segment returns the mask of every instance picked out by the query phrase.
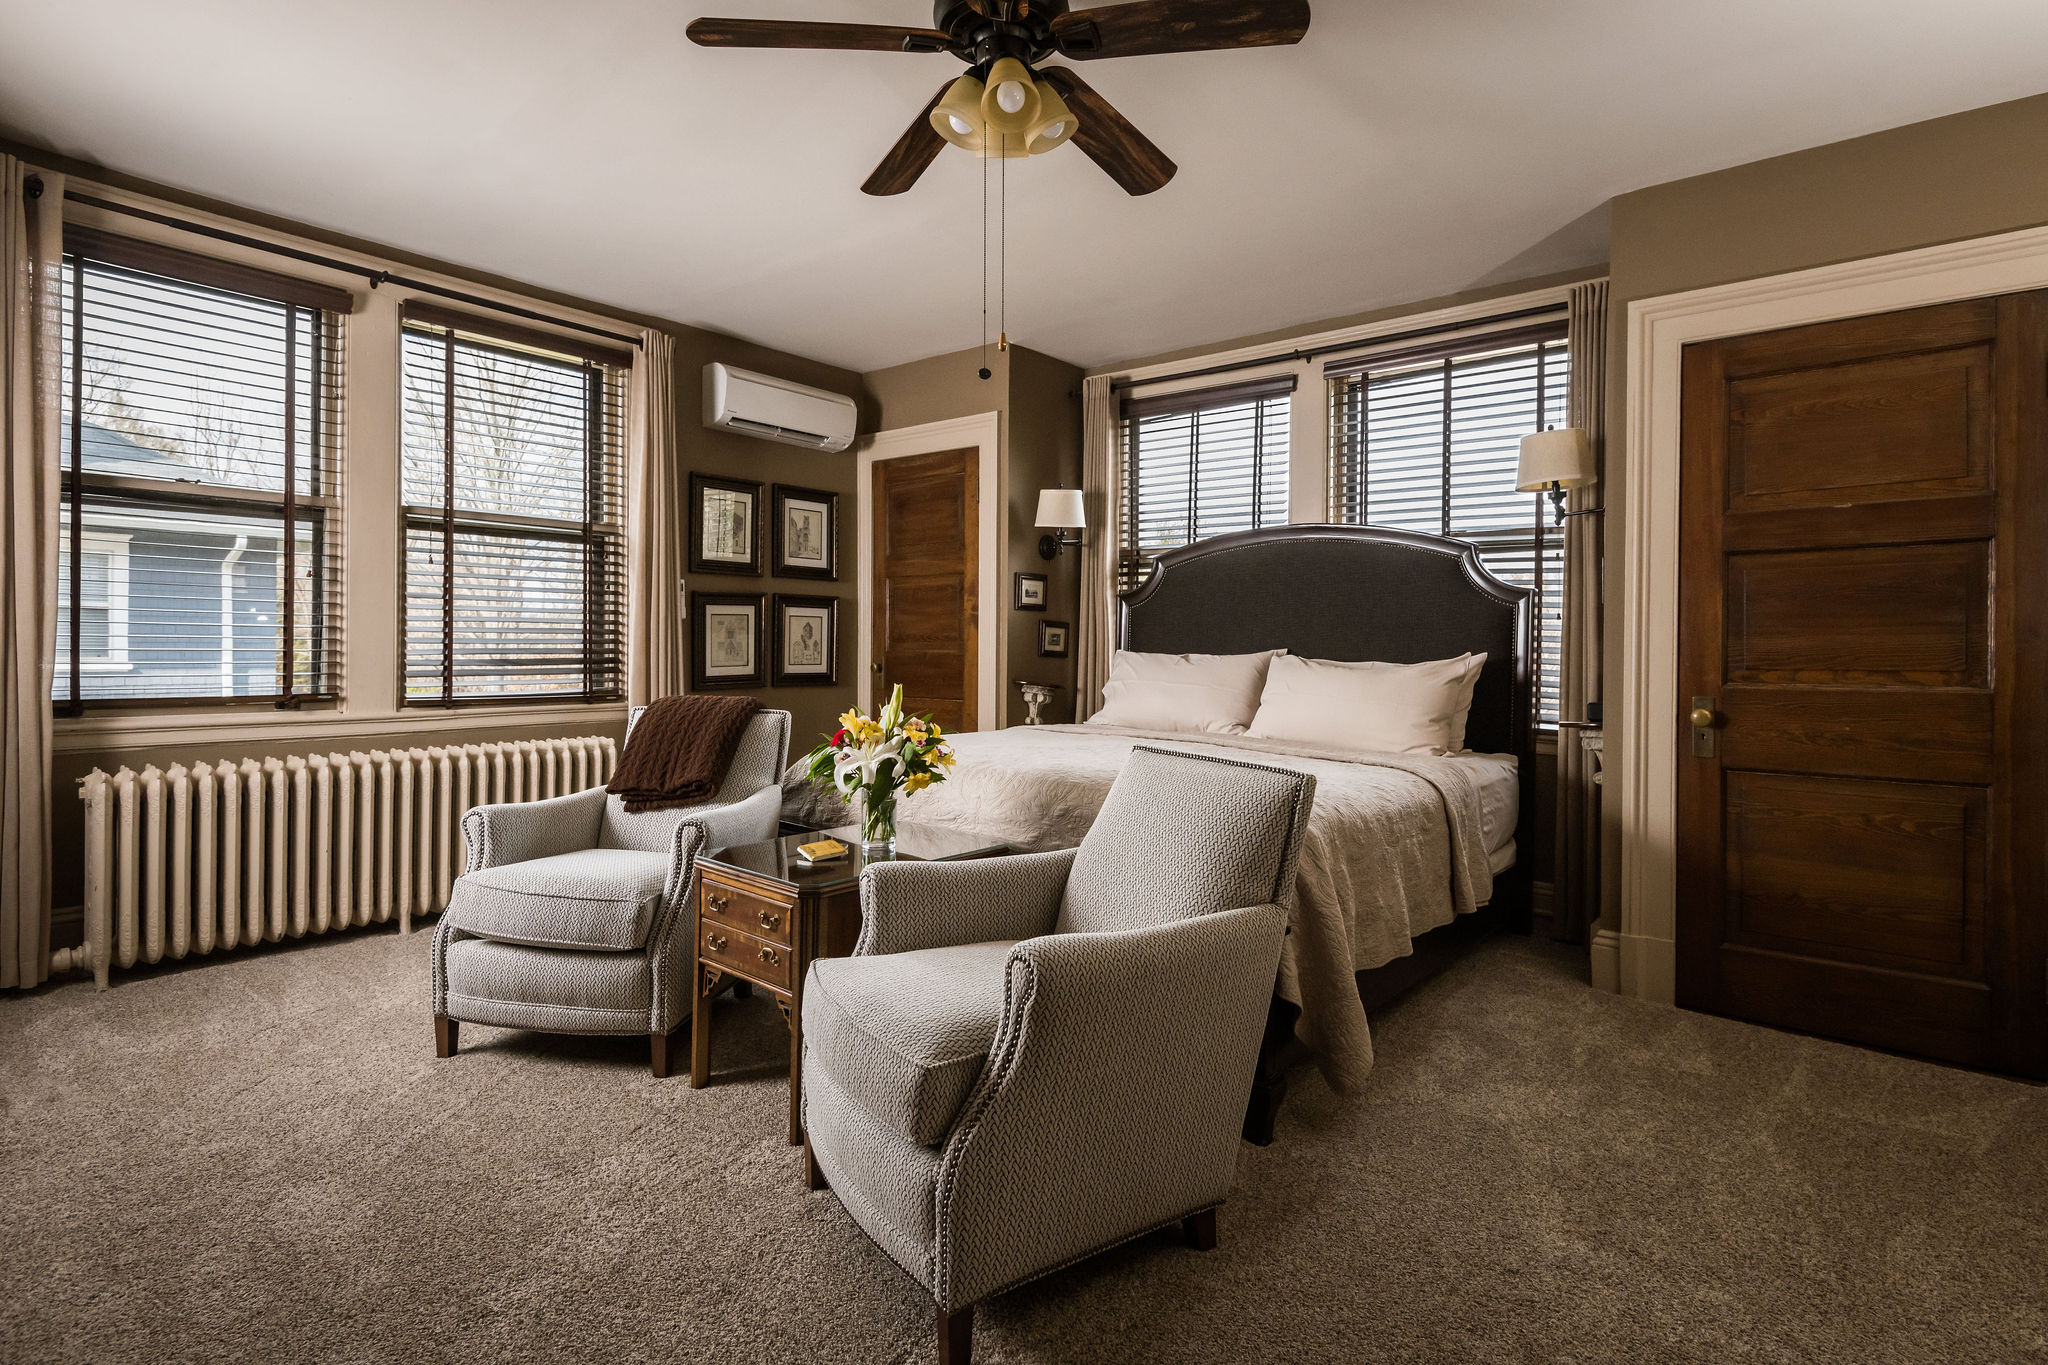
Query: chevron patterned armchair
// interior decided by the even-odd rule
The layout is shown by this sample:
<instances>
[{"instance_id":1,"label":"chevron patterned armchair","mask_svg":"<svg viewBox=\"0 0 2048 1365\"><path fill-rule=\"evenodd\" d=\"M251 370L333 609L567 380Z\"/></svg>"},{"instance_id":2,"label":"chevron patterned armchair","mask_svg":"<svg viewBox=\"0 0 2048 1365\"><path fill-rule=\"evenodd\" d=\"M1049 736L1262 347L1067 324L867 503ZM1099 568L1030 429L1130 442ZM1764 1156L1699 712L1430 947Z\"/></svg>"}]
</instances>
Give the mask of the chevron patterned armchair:
<instances>
[{"instance_id":1,"label":"chevron patterned armchair","mask_svg":"<svg viewBox=\"0 0 2048 1365\"><path fill-rule=\"evenodd\" d=\"M463 818L469 860L437 927L433 947L433 1006L437 1056L454 1055L460 1021L553 1032L649 1035L651 1068L658 1078L671 1074L670 1034L689 1019L695 956L689 903L698 853L773 838L780 824L780 772L787 761L791 713L763 709L749 720L718 793L702 804L633 813L602 787L543 801L473 807ZM628 738L643 709L629 713Z\"/></svg>"},{"instance_id":2,"label":"chevron patterned armchair","mask_svg":"<svg viewBox=\"0 0 2048 1365\"><path fill-rule=\"evenodd\" d=\"M1079 849L964 863L893 863L868 867L862 878L863 929L853 956L814 962L803 992L803 1093L810 1186L832 1189L864 1230L935 1298L941 1365L966 1365L975 1303L1121 1242L1178 1221L1199 1248L1215 1245L1215 1211L1230 1189L1247 1100L1290 911L1314 779L1302 773L1142 747L1133 753Z\"/></svg>"}]
</instances>

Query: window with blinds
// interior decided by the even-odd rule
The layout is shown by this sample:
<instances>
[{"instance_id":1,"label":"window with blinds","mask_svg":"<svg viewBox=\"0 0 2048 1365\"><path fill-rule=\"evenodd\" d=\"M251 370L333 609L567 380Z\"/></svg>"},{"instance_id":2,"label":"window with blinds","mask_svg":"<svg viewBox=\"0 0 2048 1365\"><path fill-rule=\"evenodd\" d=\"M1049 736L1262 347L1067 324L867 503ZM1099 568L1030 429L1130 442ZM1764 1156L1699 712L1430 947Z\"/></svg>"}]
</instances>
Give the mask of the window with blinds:
<instances>
[{"instance_id":1,"label":"window with blinds","mask_svg":"<svg viewBox=\"0 0 2048 1365\"><path fill-rule=\"evenodd\" d=\"M270 701L283 706L340 695L340 577L341 329L352 304L347 291L73 225L65 231L58 614L53 701L72 714L92 704Z\"/></svg>"},{"instance_id":2,"label":"window with blinds","mask_svg":"<svg viewBox=\"0 0 2048 1365\"><path fill-rule=\"evenodd\" d=\"M1129 590L1144 582L1158 553L1219 534L1281 524L1287 521L1289 432L1295 377L1290 375L1200 391L1125 399L1122 405L1124 490L1119 569L1119 590Z\"/></svg>"},{"instance_id":3,"label":"window with blinds","mask_svg":"<svg viewBox=\"0 0 2048 1365\"><path fill-rule=\"evenodd\" d=\"M621 648L624 625L623 436L629 353L427 305L407 303L403 331L402 495L405 520L404 700L409 705L448 705L545 700L614 700L623 694Z\"/></svg>"},{"instance_id":4,"label":"window with blinds","mask_svg":"<svg viewBox=\"0 0 2048 1365\"><path fill-rule=\"evenodd\" d=\"M1569 374L1565 324L1560 322L1396 353L1335 362L1325 368L1330 386L1333 520L1458 537L1476 543L1489 570L1505 581L1535 590L1536 725L1552 729L1558 722L1564 536L1553 527L1544 495L1515 492L1520 437L1565 422Z\"/></svg>"}]
</instances>

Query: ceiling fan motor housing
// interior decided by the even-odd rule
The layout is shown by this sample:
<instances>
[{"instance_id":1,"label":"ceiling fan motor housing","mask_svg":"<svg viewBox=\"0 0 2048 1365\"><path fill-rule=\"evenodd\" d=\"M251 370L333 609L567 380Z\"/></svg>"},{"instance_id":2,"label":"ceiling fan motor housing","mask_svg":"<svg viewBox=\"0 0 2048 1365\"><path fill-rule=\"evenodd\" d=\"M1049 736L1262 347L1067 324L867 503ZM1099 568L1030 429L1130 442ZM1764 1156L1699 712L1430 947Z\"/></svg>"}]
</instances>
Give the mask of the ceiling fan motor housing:
<instances>
[{"instance_id":1,"label":"ceiling fan motor housing","mask_svg":"<svg viewBox=\"0 0 2048 1365\"><path fill-rule=\"evenodd\" d=\"M1031 65L1058 50L1051 28L1053 19L1069 11L1068 0L1013 0L1005 7L993 0L934 0L934 27L950 36L954 53L974 65L981 76L996 61L1008 57ZM992 10L1002 14L1006 8L1009 18L996 18L983 11Z\"/></svg>"}]
</instances>

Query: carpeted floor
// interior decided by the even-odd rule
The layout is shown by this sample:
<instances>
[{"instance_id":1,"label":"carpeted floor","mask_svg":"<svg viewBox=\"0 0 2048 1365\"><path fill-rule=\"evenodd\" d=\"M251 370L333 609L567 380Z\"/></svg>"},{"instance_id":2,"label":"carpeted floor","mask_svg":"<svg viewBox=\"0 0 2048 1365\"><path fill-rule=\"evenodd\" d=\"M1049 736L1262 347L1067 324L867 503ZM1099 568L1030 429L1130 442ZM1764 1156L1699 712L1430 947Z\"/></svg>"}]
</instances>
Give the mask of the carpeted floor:
<instances>
[{"instance_id":1,"label":"carpeted floor","mask_svg":"<svg viewBox=\"0 0 2048 1365\"><path fill-rule=\"evenodd\" d=\"M773 1006L758 998L724 1006L712 1089L649 1077L642 1042L559 1039L465 1027L460 1058L434 1061L426 1005L428 934L375 933L133 977L103 996L76 984L0 1001L0 1358L9 1361L915 1361L931 1359L931 1306L825 1194L808 1194L783 1132L785 1036ZM1217 1252L1201 1256L1162 1233L998 1299L978 1314L979 1361L2048 1361L2048 1090L1595 994L1577 981L1575 955L1528 940L1492 944L1375 1021L1379 1068L1362 1103L1340 1107L1313 1078L1296 1087L1275 1147L1244 1150Z\"/></svg>"}]
</instances>

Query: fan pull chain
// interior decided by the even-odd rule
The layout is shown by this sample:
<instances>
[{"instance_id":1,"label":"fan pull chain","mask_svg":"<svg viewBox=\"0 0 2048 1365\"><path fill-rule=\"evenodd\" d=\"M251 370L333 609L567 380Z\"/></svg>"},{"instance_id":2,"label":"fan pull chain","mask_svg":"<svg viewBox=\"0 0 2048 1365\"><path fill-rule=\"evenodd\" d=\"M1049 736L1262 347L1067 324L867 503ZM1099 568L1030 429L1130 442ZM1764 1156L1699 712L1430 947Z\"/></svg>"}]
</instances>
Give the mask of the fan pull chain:
<instances>
[{"instance_id":1,"label":"fan pull chain","mask_svg":"<svg viewBox=\"0 0 2048 1365\"><path fill-rule=\"evenodd\" d=\"M981 245L981 330L980 334L981 362L978 372L979 378L986 381L993 375L987 363L988 281L987 261L988 247L988 216L987 157L981 157L981 216L982 222ZM988 134L988 128L984 122L982 133L984 147Z\"/></svg>"},{"instance_id":2,"label":"fan pull chain","mask_svg":"<svg viewBox=\"0 0 2048 1365\"><path fill-rule=\"evenodd\" d=\"M998 290L999 334L998 353L1007 352L1006 308L1007 292L1007 160L1007 134L1001 134L1002 143L999 149L1004 155L999 170L999 273Z\"/></svg>"}]
</instances>

